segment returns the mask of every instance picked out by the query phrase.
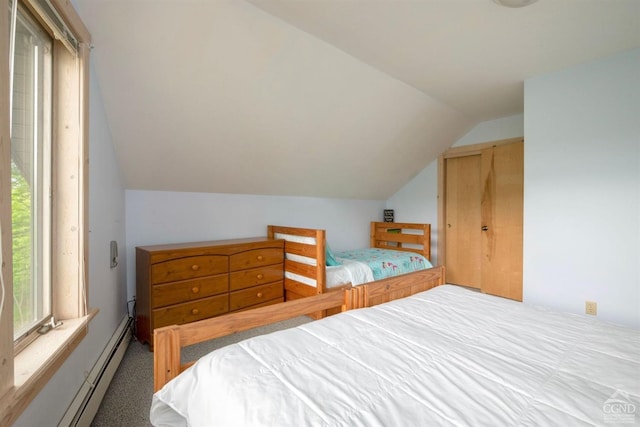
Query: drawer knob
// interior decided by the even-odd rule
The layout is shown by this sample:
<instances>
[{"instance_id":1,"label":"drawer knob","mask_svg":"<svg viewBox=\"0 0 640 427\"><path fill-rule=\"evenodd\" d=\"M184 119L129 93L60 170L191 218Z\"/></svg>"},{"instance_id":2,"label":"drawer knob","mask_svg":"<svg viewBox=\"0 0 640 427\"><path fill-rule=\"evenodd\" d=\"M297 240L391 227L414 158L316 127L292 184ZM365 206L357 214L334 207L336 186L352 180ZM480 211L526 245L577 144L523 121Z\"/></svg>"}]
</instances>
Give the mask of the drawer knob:
<instances>
[{"instance_id":1,"label":"drawer knob","mask_svg":"<svg viewBox=\"0 0 640 427\"><path fill-rule=\"evenodd\" d=\"M197 315L199 312L200 311L196 308L195 308L191 310L191 314L193 315Z\"/></svg>"},{"instance_id":2,"label":"drawer knob","mask_svg":"<svg viewBox=\"0 0 640 427\"><path fill-rule=\"evenodd\" d=\"M258 255L257 258L257 260L262 261L264 257L262 255Z\"/></svg>"},{"instance_id":3,"label":"drawer knob","mask_svg":"<svg viewBox=\"0 0 640 427\"><path fill-rule=\"evenodd\" d=\"M256 296L259 298L262 298L263 294L262 292L258 292Z\"/></svg>"},{"instance_id":4,"label":"drawer knob","mask_svg":"<svg viewBox=\"0 0 640 427\"><path fill-rule=\"evenodd\" d=\"M196 294L197 293L199 292L199 288L197 287L193 287L192 289L192 293Z\"/></svg>"},{"instance_id":5,"label":"drawer knob","mask_svg":"<svg viewBox=\"0 0 640 427\"><path fill-rule=\"evenodd\" d=\"M263 274L261 274L261 273L257 275L257 279L261 280L264 277Z\"/></svg>"},{"instance_id":6,"label":"drawer knob","mask_svg":"<svg viewBox=\"0 0 640 427\"><path fill-rule=\"evenodd\" d=\"M191 268L193 271L197 271L199 270L199 266L196 264L194 266L193 264Z\"/></svg>"}]
</instances>

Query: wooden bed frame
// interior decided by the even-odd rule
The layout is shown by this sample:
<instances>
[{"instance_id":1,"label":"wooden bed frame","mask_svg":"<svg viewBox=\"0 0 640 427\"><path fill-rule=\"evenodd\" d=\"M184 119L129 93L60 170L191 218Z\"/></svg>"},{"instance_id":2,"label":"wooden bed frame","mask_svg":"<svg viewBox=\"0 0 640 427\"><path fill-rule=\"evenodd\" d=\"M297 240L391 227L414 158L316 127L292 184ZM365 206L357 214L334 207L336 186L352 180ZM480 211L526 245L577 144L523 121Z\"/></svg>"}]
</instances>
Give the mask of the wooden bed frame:
<instances>
[{"instance_id":1,"label":"wooden bed frame","mask_svg":"<svg viewBox=\"0 0 640 427\"><path fill-rule=\"evenodd\" d=\"M293 254L310 258L315 260L315 265L310 265L289 259L285 259L284 271L306 277L317 284L313 286L290 278L285 277L285 300L292 300L332 291L350 288L351 284L327 289L326 284L325 254L326 236L325 230L268 225L267 230L268 238L273 239L277 235L284 235L314 239L316 244L308 244L285 240L285 254ZM370 247L375 248L390 249L418 253L430 260L431 254L431 228L430 224L382 222L370 222Z\"/></svg>"},{"instance_id":2,"label":"wooden bed frame","mask_svg":"<svg viewBox=\"0 0 640 427\"><path fill-rule=\"evenodd\" d=\"M438 286L445 283L444 267L434 267L361 285L335 292L326 293L236 313L220 316L186 324L163 327L154 330L154 391L158 391L168 382L194 363L193 361L182 363L180 350L184 347L257 327L324 310L337 308L341 311L367 307L409 296Z\"/></svg>"}]
</instances>

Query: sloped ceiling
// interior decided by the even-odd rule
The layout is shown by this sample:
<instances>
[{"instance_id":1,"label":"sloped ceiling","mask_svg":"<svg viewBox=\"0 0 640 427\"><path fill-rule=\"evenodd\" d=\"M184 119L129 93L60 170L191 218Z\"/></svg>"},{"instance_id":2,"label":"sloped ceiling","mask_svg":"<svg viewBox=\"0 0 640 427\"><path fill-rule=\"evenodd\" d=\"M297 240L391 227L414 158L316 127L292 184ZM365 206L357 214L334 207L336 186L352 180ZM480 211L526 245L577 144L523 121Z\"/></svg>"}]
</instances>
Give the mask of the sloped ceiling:
<instances>
[{"instance_id":1,"label":"sloped ceiling","mask_svg":"<svg viewBox=\"0 0 640 427\"><path fill-rule=\"evenodd\" d=\"M505 9L488 0L157 0L78 0L79 10L93 37L93 58L116 151L129 189L284 195L368 199L387 199L478 122L523 112L523 80L529 77L640 46L640 2L636 0L544 0L522 9Z\"/></svg>"}]
</instances>

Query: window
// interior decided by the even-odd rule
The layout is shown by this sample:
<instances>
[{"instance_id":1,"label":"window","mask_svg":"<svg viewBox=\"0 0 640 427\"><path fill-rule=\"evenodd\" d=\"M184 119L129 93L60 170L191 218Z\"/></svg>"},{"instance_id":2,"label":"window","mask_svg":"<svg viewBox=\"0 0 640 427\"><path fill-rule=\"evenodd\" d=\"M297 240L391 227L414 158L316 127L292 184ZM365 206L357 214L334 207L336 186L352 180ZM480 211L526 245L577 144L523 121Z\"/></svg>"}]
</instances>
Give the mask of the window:
<instances>
[{"instance_id":1,"label":"window","mask_svg":"<svg viewBox=\"0 0 640 427\"><path fill-rule=\"evenodd\" d=\"M87 323L96 313L86 307L87 295L86 271L88 240L87 218L88 164L88 57L90 36L68 0L0 0L0 46L0 279L0 425L11 425L87 333ZM64 326L43 334L37 332L52 319L62 321Z\"/></svg>"},{"instance_id":2,"label":"window","mask_svg":"<svg viewBox=\"0 0 640 427\"><path fill-rule=\"evenodd\" d=\"M14 314L13 330L14 340L20 341L51 317L51 288L50 261L51 233L51 126L52 38L22 5L16 12L14 42L11 86L11 201L12 223L13 306Z\"/></svg>"}]
</instances>

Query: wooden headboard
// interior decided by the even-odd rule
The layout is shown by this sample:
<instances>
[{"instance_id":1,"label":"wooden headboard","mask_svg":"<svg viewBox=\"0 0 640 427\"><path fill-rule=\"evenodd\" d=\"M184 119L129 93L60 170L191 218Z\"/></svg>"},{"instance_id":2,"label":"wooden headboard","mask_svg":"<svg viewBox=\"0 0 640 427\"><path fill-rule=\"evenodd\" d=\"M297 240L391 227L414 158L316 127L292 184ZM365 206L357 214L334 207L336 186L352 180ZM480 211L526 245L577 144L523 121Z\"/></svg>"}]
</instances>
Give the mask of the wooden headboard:
<instances>
[{"instance_id":1,"label":"wooden headboard","mask_svg":"<svg viewBox=\"0 0 640 427\"><path fill-rule=\"evenodd\" d=\"M424 256L430 260L431 258L430 244L431 238L431 228L430 224L403 223L385 222L371 222L370 241L370 246L377 248L414 252Z\"/></svg>"}]
</instances>

